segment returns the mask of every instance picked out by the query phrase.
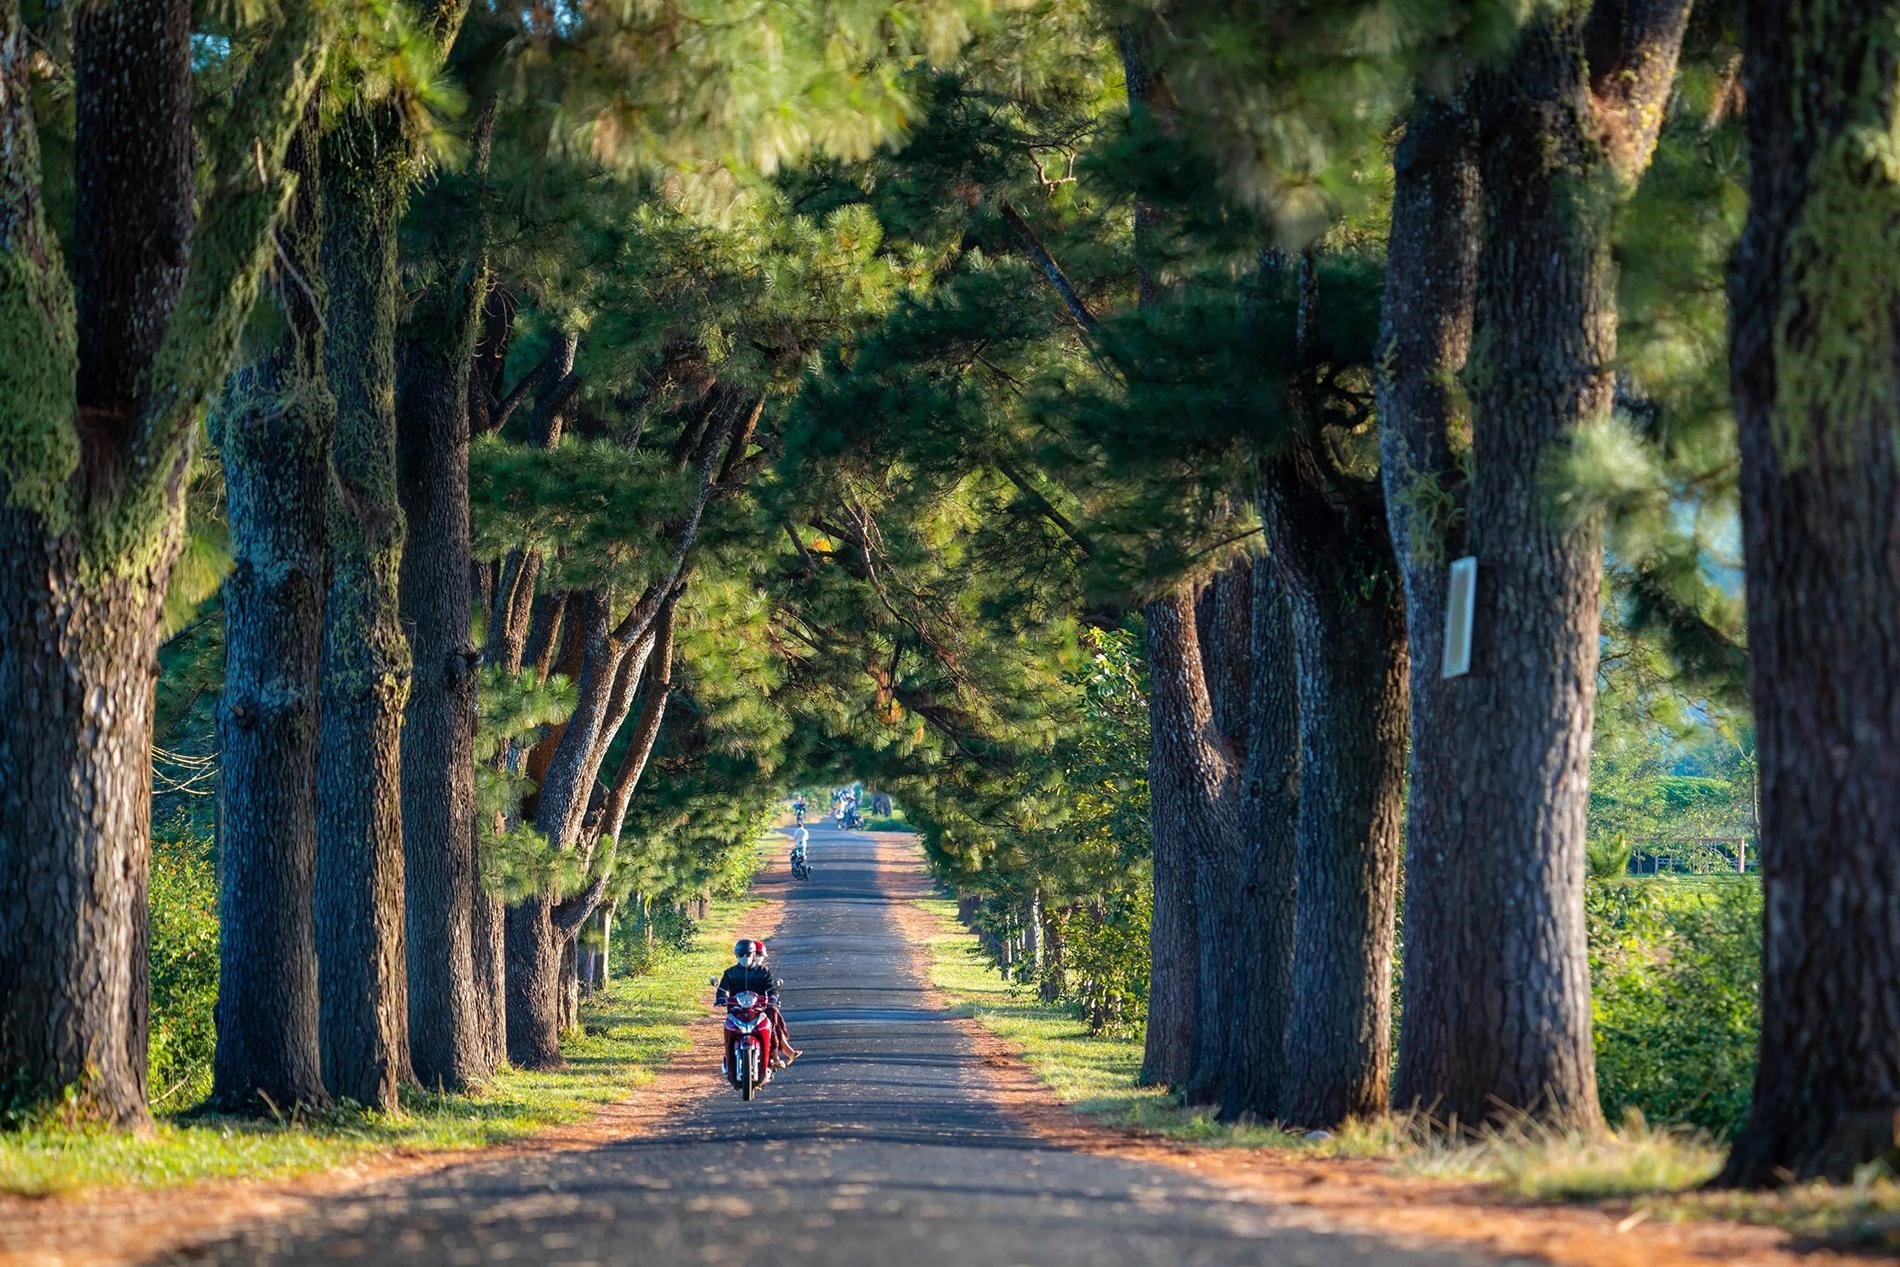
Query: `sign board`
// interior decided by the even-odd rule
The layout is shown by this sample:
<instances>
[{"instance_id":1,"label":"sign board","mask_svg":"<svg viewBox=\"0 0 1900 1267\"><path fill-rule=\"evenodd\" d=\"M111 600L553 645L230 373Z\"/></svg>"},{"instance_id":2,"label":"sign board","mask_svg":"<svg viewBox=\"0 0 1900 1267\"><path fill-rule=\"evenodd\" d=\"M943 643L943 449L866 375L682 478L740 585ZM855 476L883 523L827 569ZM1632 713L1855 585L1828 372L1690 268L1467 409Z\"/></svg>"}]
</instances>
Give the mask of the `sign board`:
<instances>
[{"instance_id":1,"label":"sign board","mask_svg":"<svg viewBox=\"0 0 1900 1267\"><path fill-rule=\"evenodd\" d=\"M1475 608L1475 591L1477 575L1477 561L1475 557L1468 556L1451 562L1448 580L1444 640L1441 662L1441 678L1452 678L1467 674L1470 670Z\"/></svg>"}]
</instances>

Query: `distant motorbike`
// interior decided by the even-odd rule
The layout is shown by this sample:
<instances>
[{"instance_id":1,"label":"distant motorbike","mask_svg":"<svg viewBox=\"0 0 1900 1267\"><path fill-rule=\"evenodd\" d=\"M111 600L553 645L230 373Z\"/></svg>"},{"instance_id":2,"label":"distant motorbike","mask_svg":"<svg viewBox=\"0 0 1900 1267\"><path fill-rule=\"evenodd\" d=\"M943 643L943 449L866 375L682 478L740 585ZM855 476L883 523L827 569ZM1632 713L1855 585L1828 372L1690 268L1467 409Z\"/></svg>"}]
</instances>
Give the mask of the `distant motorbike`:
<instances>
[{"instance_id":1,"label":"distant motorbike","mask_svg":"<svg viewBox=\"0 0 1900 1267\"><path fill-rule=\"evenodd\" d=\"M739 1090L744 1100L750 1101L769 1076L770 1055L774 1040L768 1001L764 995L749 991L740 991L729 999L724 1027L725 1053L722 1070L730 1084Z\"/></svg>"},{"instance_id":2,"label":"distant motorbike","mask_svg":"<svg viewBox=\"0 0 1900 1267\"><path fill-rule=\"evenodd\" d=\"M809 880L811 873L811 869L805 855L797 853L792 856L790 865L791 875L794 880L802 881Z\"/></svg>"}]
</instances>

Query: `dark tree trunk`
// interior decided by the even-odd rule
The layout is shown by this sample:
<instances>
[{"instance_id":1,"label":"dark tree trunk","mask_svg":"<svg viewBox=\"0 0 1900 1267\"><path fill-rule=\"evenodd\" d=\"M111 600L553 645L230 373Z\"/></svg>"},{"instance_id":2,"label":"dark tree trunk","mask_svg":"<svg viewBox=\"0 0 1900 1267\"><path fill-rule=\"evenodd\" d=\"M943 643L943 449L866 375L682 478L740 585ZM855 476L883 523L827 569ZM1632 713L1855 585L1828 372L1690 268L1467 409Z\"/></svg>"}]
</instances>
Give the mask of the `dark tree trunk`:
<instances>
[{"instance_id":1,"label":"dark tree trunk","mask_svg":"<svg viewBox=\"0 0 1900 1267\"><path fill-rule=\"evenodd\" d=\"M1297 666L1299 754L1296 903L1291 1003L1285 1029L1285 1074L1280 1117L1310 1127L1325 1127L1385 1110L1390 1060L1392 954L1403 815L1408 682L1403 603L1380 485L1337 462L1309 383L1325 371L1308 339L1324 301L1310 255L1298 261L1299 313L1294 331L1301 371L1289 400L1300 424L1275 456L1262 462L1260 511L1289 603Z\"/></svg>"},{"instance_id":2,"label":"dark tree trunk","mask_svg":"<svg viewBox=\"0 0 1900 1267\"><path fill-rule=\"evenodd\" d=\"M1476 469L1462 506L1467 548L1480 561L1472 672L1445 687L1455 706L1427 713L1434 723L1478 722L1417 736L1416 760L1444 764L1415 781L1413 855L1433 862L1408 877L1408 989L1400 1100L1466 1126L1523 1112L1559 1127L1599 1126L1583 916L1584 830L1602 575L1600 523L1565 516L1549 503L1545 475L1552 452L1610 414L1615 349L1615 288L1609 226L1616 199L1639 178L1653 150L1686 21L1687 0L1601 0L1587 13L1551 13L1532 20L1509 64L1479 73L1471 89L1485 230L1478 247L1473 351L1468 366ZM1427 788L1446 798L1422 807Z\"/></svg>"},{"instance_id":3,"label":"dark tree trunk","mask_svg":"<svg viewBox=\"0 0 1900 1267\"><path fill-rule=\"evenodd\" d=\"M1749 4L1743 33L1751 210L1730 277L1731 369L1740 429L1749 644L1761 780L1760 860L1766 901L1760 1058L1750 1112L1720 1180L1758 1187L1814 1177L1846 1181L1869 1163L1893 1159L1900 1111L1900 715L1900 488L1894 447L1900 416L1900 281L1882 235L1896 204L1896 187L1874 139L1888 136L1900 89L1891 4L1757 3Z\"/></svg>"},{"instance_id":4,"label":"dark tree trunk","mask_svg":"<svg viewBox=\"0 0 1900 1267\"><path fill-rule=\"evenodd\" d=\"M274 1113L328 1104L320 1066L313 904L321 640L326 576L328 463L335 408L324 380L319 241L321 231L313 113L287 161L302 177L282 235L288 259L312 289L282 280L277 297L290 331L277 351L238 382L218 425L234 563L224 591L226 655L224 693L218 719L219 980L212 1102L225 1111Z\"/></svg>"},{"instance_id":5,"label":"dark tree trunk","mask_svg":"<svg viewBox=\"0 0 1900 1267\"><path fill-rule=\"evenodd\" d=\"M399 730L411 676L409 650L400 625L398 584L403 538L395 455L396 228L406 184L408 150L392 106L351 112L324 141L325 227L322 258L331 301L326 363L338 410L333 466L331 575L324 637L316 908L324 1077L332 1094L373 1108L394 1109L398 1083L409 1078Z\"/></svg>"},{"instance_id":6,"label":"dark tree trunk","mask_svg":"<svg viewBox=\"0 0 1900 1267\"><path fill-rule=\"evenodd\" d=\"M1347 549L1316 551L1307 566L1287 565L1298 664L1300 756L1299 761L1297 895L1290 1015L1286 1023L1286 1081L1279 1117L1307 1127L1324 1127L1385 1111L1390 1063L1392 954L1403 813L1407 699L1405 628L1397 581L1388 558L1370 568L1353 554L1384 543L1383 510L1374 499ZM1281 556L1306 553L1283 535Z\"/></svg>"},{"instance_id":7,"label":"dark tree trunk","mask_svg":"<svg viewBox=\"0 0 1900 1267\"><path fill-rule=\"evenodd\" d=\"M1262 556L1253 563L1248 741L1241 808L1241 855L1236 866L1235 921L1249 951L1229 961L1227 971L1234 984L1228 1003L1229 1072L1220 1106L1222 1118L1274 1119L1280 1111L1285 1075L1285 1042L1292 995L1299 784L1299 717L1295 651L1289 607L1275 564Z\"/></svg>"},{"instance_id":8,"label":"dark tree trunk","mask_svg":"<svg viewBox=\"0 0 1900 1267\"><path fill-rule=\"evenodd\" d=\"M0 1065L9 1081L6 1099L51 1100L74 1087L87 1114L121 1126L144 1122L147 1021L146 895L149 857L150 750L158 610L175 544L142 575L110 584L82 583L77 542L47 536L31 512L0 507L0 625L6 643L0 664L0 769L0 923Z\"/></svg>"},{"instance_id":9,"label":"dark tree trunk","mask_svg":"<svg viewBox=\"0 0 1900 1267\"><path fill-rule=\"evenodd\" d=\"M1241 865L1247 844L1236 800L1232 829L1200 834L1194 841L1193 884L1196 953L1195 1051L1182 1087L1184 1098L1194 1104L1219 1104L1224 1099L1238 1049L1229 1019L1235 989L1233 950L1248 914L1239 907ZM1208 690L1210 734L1218 737L1232 755L1246 752L1252 675L1251 644L1253 585L1251 561L1243 558L1231 563L1205 588L1197 605L1196 620L1203 676ZM1244 795L1244 784L1236 779L1225 788L1232 796Z\"/></svg>"},{"instance_id":10,"label":"dark tree trunk","mask_svg":"<svg viewBox=\"0 0 1900 1267\"><path fill-rule=\"evenodd\" d=\"M1237 768L1224 740L1216 731L1196 621L1193 585L1185 582L1145 605L1151 736L1149 766L1154 848L1154 907L1151 928L1151 973L1147 1031L1141 1079L1148 1084L1183 1085L1192 1073L1198 1048L1197 1020L1201 958L1198 934L1196 859L1227 854L1238 837Z\"/></svg>"},{"instance_id":11,"label":"dark tree trunk","mask_svg":"<svg viewBox=\"0 0 1900 1267\"><path fill-rule=\"evenodd\" d=\"M1422 95L1414 104L1394 158L1395 181L1381 337L1386 353L1378 383L1382 464L1391 534L1405 589L1412 674L1412 765L1407 820L1405 1013L1392 1103L1399 1108L1432 1107L1444 1079L1439 1063L1456 1053L1465 1023L1455 985L1473 952L1455 931L1463 900L1461 871L1470 864L1456 844L1463 780L1470 772L1434 755L1434 746L1472 726L1458 680L1441 678L1448 563L1466 552L1463 504L1469 421L1455 384L1470 351L1480 222L1477 167L1470 122L1456 106Z\"/></svg>"},{"instance_id":12,"label":"dark tree trunk","mask_svg":"<svg viewBox=\"0 0 1900 1267\"><path fill-rule=\"evenodd\" d=\"M407 529L401 568L401 605L415 669L403 722L401 765L411 1057L416 1075L427 1086L463 1091L491 1073L474 963L475 903L479 879L474 848L474 738L478 654L473 645L466 387L477 325L480 277L460 278L426 307L403 345L398 427L398 488Z\"/></svg>"}]
</instances>

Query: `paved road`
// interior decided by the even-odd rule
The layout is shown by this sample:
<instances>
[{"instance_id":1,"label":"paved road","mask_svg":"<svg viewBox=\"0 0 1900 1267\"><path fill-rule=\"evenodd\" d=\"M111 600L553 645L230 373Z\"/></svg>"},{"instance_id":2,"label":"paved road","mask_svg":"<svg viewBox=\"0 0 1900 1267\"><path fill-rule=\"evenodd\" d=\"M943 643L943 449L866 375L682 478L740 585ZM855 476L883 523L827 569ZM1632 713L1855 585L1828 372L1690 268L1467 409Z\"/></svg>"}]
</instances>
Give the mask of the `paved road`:
<instances>
[{"instance_id":1,"label":"paved road","mask_svg":"<svg viewBox=\"0 0 1900 1267\"><path fill-rule=\"evenodd\" d=\"M1406 1251L1376 1241L1276 1226L1271 1208L1226 1198L1196 1176L1164 1167L1062 1151L1024 1135L988 1104L968 1046L915 993L922 964L895 927L875 869L877 851L910 847L830 830L812 831L814 879L789 890L785 924L772 942L774 964L787 980L788 1019L806 1056L749 1104L716 1089L669 1131L586 1150L474 1165L384 1184L328 1202L312 1217L164 1261L278 1264L361 1262L421 1267L486 1263L687 1265L692 1264L864 1264L870 1267L1096 1267L1270 1264L1274 1267L1467 1267L1493 1261L1444 1251Z\"/></svg>"}]
</instances>

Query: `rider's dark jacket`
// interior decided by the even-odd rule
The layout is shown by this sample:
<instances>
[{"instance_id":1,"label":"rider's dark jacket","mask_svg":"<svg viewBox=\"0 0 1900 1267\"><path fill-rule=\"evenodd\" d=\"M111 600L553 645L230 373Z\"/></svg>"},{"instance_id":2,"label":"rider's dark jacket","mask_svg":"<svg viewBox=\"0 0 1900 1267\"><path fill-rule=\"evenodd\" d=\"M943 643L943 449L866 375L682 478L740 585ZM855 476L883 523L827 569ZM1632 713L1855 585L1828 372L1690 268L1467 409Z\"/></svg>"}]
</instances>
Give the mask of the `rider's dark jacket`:
<instances>
[{"instance_id":1,"label":"rider's dark jacket","mask_svg":"<svg viewBox=\"0 0 1900 1267\"><path fill-rule=\"evenodd\" d=\"M716 1005L725 1005L733 995L746 991L763 994L776 1004L781 983L766 967L756 967L736 963L726 969L718 985L716 996Z\"/></svg>"}]
</instances>

